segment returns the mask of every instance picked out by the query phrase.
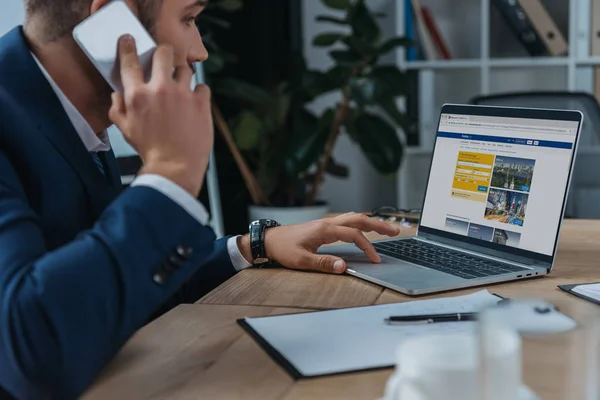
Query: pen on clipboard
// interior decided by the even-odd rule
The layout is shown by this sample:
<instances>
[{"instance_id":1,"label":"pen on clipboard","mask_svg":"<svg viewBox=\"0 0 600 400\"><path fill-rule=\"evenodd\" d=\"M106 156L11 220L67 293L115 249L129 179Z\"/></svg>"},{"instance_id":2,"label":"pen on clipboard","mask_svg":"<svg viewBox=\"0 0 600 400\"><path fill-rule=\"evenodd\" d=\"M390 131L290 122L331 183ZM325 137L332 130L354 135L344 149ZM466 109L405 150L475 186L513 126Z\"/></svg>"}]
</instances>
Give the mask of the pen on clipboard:
<instances>
[{"instance_id":1,"label":"pen on clipboard","mask_svg":"<svg viewBox=\"0 0 600 400\"><path fill-rule=\"evenodd\" d=\"M393 325L400 324L398 325L409 324L426 324L442 322L449 322L472 321L476 320L477 316L477 313L452 313L450 314L415 315L413 316L391 316L383 320L388 324Z\"/></svg>"}]
</instances>

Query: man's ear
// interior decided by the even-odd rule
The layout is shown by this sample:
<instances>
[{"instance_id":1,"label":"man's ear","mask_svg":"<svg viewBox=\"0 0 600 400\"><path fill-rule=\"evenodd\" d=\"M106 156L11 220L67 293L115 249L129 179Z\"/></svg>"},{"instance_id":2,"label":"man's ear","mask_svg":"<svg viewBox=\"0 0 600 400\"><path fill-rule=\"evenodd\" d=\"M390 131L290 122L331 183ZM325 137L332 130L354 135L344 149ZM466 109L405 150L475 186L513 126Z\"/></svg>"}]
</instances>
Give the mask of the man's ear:
<instances>
[{"instance_id":1,"label":"man's ear","mask_svg":"<svg viewBox=\"0 0 600 400\"><path fill-rule=\"evenodd\" d=\"M109 3L112 0L92 0L90 7L90 15L95 13L96 12L101 8Z\"/></svg>"},{"instance_id":2,"label":"man's ear","mask_svg":"<svg viewBox=\"0 0 600 400\"><path fill-rule=\"evenodd\" d=\"M104 6L108 4L111 0L92 0L90 10L90 14L92 14L96 12ZM137 5L137 3L133 0L123 0L136 16L140 15L139 14L139 11Z\"/></svg>"}]
</instances>

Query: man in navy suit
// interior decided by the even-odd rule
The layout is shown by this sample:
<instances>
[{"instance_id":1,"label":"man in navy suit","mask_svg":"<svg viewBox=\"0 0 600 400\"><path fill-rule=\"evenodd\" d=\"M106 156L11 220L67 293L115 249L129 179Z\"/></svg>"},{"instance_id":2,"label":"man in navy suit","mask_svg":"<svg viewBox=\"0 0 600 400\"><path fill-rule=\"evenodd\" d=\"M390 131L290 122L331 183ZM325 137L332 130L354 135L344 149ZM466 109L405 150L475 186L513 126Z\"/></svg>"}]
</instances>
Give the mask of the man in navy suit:
<instances>
[{"instance_id":1,"label":"man in navy suit","mask_svg":"<svg viewBox=\"0 0 600 400\"><path fill-rule=\"evenodd\" d=\"M26 0L27 22L0 39L0 391L18 399L73 398L81 394L129 337L154 316L182 302L192 302L255 261L248 235L217 239L207 225L207 212L196 199L202 185L213 143L209 89L202 85L190 91L191 63L204 60L208 56L193 22L207 2L191 0L125 0L161 45L155 54L151 81L144 83L132 38L123 38L119 48L125 95L114 94L70 36L74 26L109 2L110 0ZM321 245L339 240L356 243L375 263L381 260L361 231L375 231L393 236L399 231L359 215L349 214L306 224L270 228L264 232L264 249L268 258L290 268L342 273L345 269L344 260L315 253ZM115 122L145 163L131 187L121 192L118 169L105 131Z\"/></svg>"}]
</instances>

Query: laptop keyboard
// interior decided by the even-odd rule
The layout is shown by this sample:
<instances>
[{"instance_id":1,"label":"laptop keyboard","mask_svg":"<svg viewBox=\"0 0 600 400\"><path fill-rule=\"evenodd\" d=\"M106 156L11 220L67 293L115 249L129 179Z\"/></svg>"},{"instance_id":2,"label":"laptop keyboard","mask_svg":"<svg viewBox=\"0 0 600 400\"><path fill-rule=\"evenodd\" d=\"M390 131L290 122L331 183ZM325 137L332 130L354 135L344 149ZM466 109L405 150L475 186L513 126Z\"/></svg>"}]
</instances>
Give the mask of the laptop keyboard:
<instances>
[{"instance_id":1,"label":"laptop keyboard","mask_svg":"<svg viewBox=\"0 0 600 400\"><path fill-rule=\"evenodd\" d=\"M509 273L523 271L527 271L527 269L477 256L449 249L413 239L401 240L373 243L378 252L383 255L410 262L466 279L472 279Z\"/></svg>"}]
</instances>

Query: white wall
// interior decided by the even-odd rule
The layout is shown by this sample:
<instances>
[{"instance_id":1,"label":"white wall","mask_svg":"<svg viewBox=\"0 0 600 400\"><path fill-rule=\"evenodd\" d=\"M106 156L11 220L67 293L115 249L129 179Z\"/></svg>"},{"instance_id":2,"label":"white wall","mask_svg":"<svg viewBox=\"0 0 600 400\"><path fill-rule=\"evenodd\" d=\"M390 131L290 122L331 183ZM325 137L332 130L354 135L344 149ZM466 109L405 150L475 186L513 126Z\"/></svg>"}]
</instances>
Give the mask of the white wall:
<instances>
[{"instance_id":1,"label":"white wall","mask_svg":"<svg viewBox=\"0 0 600 400\"><path fill-rule=\"evenodd\" d=\"M349 166L350 172L350 178L344 179L327 176L319 197L329 203L333 212L358 211L369 211L373 208L383 205L396 205L396 185L395 181L380 175L373 169L356 144L355 145L345 133L340 137L334 152L335 159ZM303 0L303 13L302 17L304 49L304 54L309 67L321 70L329 68L332 63L327 50L312 47L312 38L319 32L340 29L337 26L316 22L315 17L321 14L331 14L330 10L317 0ZM368 4L372 9L388 12L390 16L380 21L385 35L393 36L395 23L394 18L395 0L369 0ZM313 111L319 111L326 107L332 107L340 96L330 95L318 99L312 106Z\"/></svg>"},{"instance_id":2,"label":"white wall","mask_svg":"<svg viewBox=\"0 0 600 400\"><path fill-rule=\"evenodd\" d=\"M22 24L24 19L24 13L23 0L0 0L3 2L0 6L0 36L5 34L18 24Z\"/></svg>"}]
</instances>

